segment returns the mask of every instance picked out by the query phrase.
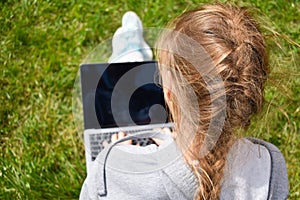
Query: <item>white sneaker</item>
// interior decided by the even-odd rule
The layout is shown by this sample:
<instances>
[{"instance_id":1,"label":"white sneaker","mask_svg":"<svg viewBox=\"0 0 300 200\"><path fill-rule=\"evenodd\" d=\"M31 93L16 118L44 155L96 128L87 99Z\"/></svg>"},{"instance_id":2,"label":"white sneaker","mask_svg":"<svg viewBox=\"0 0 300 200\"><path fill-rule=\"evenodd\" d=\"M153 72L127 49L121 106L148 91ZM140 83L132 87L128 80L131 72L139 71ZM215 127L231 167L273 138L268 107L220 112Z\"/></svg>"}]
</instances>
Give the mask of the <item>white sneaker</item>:
<instances>
[{"instance_id":1,"label":"white sneaker","mask_svg":"<svg viewBox=\"0 0 300 200\"><path fill-rule=\"evenodd\" d=\"M142 23L138 16L134 12L130 11L124 14L122 20L122 27L118 28L113 37L112 42L113 53L109 59L108 63L117 62L130 62L145 61L152 60L153 55L150 47L145 41L143 37L143 28Z\"/></svg>"}]
</instances>

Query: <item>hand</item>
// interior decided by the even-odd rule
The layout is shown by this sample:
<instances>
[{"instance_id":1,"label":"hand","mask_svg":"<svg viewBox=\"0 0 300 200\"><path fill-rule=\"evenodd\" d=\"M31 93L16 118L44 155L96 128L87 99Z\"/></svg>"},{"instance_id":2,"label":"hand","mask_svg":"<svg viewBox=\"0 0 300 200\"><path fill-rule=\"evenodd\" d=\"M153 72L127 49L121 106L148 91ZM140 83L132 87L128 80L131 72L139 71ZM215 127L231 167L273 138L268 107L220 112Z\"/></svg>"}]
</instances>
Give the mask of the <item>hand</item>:
<instances>
[{"instance_id":1,"label":"hand","mask_svg":"<svg viewBox=\"0 0 300 200\"><path fill-rule=\"evenodd\" d=\"M176 135L175 132L171 132L170 128L164 128L160 130L163 132L161 133L167 134L173 137L174 139ZM163 142L162 140L156 138L152 138L159 147Z\"/></svg>"},{"instance_id":2,"label":"hand","mask_svg":"<svg viewBox=\"0 0 300 200\"><path fill-rule=\"evenodd\" d=\"M118 132L120 133L114 134L112 135L111 140L113 142L114 142L127 136L127 134L123 132ZM132 144L132 140L129 140L125 141L119 144Z\"/></svg>"},{"instance_id":3,"label":"hand","mask_svg":"<svg viewBox=\"0 0 300 200\"><path fill-rule=\"evenodd\" d=\"M113 142L114 142L123 138L127 136L127 134L123 132L118 132L120 133L114 134L112 135L111 140ZM176 137L176 133L175 132L171 132L170 128L162 128L164 129L160 129L158 130L163 132L161 133L167 134L173 137L174 138ZM155 143L156 144L159 146L163 143L163 141L159 139L155 138L151 138ZM125 141L119 144L127 144L131 145L132 144L132 140L129 140ZM137 145L139 145L138 143Z\"/></svg>"}]
</instances>

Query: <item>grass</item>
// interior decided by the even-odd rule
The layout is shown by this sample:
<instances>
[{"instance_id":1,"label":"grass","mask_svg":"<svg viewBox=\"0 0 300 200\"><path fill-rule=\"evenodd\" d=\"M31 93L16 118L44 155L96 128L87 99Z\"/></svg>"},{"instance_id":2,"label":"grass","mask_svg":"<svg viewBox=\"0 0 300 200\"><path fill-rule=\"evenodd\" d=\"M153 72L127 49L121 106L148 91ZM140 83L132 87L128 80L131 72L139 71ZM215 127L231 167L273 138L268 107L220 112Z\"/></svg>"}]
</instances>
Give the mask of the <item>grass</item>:
<instances>
[{"instance_id":1,"label":"grass","mask_svg":"<svg viewBox=\"0 0 300 200\"><path fill-rule=\"evenodd\" d=\"M0 100L1 104L0 111L0 163L0 199L77 199L86 174L83 142L81 133L77 132L72 113L72 91L79 65L92 49L111 36L121 23L121 17L127 10L133 10L140 16L146 27L163 27L167 21L180 14L186 9L194 8L199 2L191 0L166 1L150 0L146 2L120 1L116 3L106 0L101 1L75 0L61 1L57 0L46 1L25 0L21 1L4 0L0 2L0 61L1 74L0 79L1 91ZM266 25L264 31L268 36L268 45L270 53L271 68L272 74L266 89L267 102L263 114L254 118L253 123L246 134L262 138L277 145L285 157L288 169L290 185L290 199L300 199L300 193L300 86L300 61L300 2L296 0L287 1L283 0L247 0L243 5L249 5L258 8L261 17Z\"/></svg>"}]
</instances>

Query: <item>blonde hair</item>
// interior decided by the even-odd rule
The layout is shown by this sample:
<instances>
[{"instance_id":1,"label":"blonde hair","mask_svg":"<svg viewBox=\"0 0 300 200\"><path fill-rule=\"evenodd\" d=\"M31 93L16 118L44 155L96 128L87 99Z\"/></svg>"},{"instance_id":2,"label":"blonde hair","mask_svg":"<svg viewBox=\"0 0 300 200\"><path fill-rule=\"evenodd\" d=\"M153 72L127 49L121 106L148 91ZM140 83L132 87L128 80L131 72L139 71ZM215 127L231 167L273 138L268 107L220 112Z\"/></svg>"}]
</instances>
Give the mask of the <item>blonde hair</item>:
<instances>
[{"instance_id":1,"label":"blonde hair","mask_svg":"<svg viewBox=\"0 0 300 200\"><path fill-rule=\"evenodd\" d=\"M176 141L180 147L186 147L188 138L193 134L193 139L185 154L186 160L190 165L199 181L199 188L195 199L215 199L219 198L227 153L234 142L234 129L239 128L248 128L251 116L261 110L264 97L264 85L267 78L268 70L267 54L264 39L258 25L252 17L247 9L232 5L212 4L184 13L170 23L168 27L176 33L167 31L163 33L157 43L157 55L162 76L163 82L167 82L162 66L166 66L171 73L173 87L170 102L174 105L170 108L177 134ZM203 63L190 61L175 52L183 52L188 58L197 60L202 55L178 36L184 34L203 47L210 57L214 68L221 77L223 81L224 90L212 99L204 77L197 70ZM220 128L220 124L212 125L210 122L213 117L218 117L219 111L213 112L212 102L217 102L223 98L227 102L224 106L226 110L224 123ZM209 126L215 126L215 130L221 131L214 146L206 155L202 156L200 152L206 138L215 136L208 135ZM192 88L195 101L187 89ZM195 113L195 108L199 109L199 114ZM182 123L183 118L186 123ZM194 161L192 165L190 161Z\"/></svg>"}]
</instances>

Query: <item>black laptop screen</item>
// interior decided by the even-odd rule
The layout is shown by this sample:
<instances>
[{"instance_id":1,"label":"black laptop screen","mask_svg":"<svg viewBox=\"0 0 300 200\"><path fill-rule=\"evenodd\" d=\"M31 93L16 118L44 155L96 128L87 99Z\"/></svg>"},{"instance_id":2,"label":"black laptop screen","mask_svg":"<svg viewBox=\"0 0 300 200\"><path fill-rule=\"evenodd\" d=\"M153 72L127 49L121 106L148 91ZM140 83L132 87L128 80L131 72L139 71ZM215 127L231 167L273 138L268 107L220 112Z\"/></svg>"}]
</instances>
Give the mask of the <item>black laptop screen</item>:
<instances>
[{"instance_id":1,"label":"black laptop screen","mask_svg":"<svg viewBox=\"0 0 300 200\"><path fill-rule=\"evenodd\" d=\"M156 82L156 78L158 75L157 64L154 60L153 62L142 62L103 64L85 64L81 65L81 82L83 103L84 119L84 123L85 129L96 128L106 128L122 126L143 125L150 124L167 123L167 115L165 109L165 104L162 89Z\"/></svg>"}]
</instances>

